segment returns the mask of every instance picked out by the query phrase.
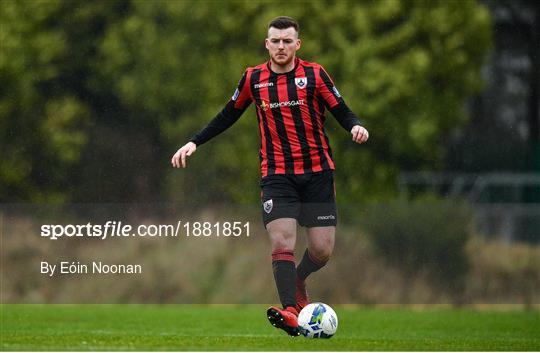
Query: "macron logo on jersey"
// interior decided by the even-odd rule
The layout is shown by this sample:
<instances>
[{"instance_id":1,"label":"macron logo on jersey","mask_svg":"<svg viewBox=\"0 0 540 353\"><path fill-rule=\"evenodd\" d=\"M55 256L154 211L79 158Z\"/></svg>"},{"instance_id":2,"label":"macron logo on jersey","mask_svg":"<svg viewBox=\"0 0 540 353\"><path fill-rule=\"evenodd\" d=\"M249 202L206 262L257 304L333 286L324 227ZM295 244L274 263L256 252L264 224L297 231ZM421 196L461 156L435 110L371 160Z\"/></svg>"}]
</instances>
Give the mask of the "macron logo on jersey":
<instances>
[{"instance_id":1,"label":"macron logo on jersey","mask_svg":"<svg viewBox=\"0 0 540 353\"><path fill-rule=\"evenodd\" d=\"M266 83L254 84L254 88L257 89L267 87L273 87L274 85L274 83L273 82L270 82Z\"/></svg>"}]
</instances>

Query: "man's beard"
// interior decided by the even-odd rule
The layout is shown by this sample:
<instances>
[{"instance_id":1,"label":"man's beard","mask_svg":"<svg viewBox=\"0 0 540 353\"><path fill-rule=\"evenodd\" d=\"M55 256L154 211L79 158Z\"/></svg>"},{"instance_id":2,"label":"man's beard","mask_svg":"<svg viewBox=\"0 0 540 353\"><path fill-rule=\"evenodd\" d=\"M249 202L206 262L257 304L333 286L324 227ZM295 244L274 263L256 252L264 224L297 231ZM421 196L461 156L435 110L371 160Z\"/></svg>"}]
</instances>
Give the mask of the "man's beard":
<instances>
[{"instance_id":1,"label":"man's beard","mask_svg":"<svg viewBox=\"0 0 540 353\"><path fill-rule=\"evenodd\" d=\"M285 66L291 63L293 59L292 55L290 56L286 56L286 61L283 61L283 59L280 61L278 61L278 58L276 54L274 57L271 57L272 61L277 65L281 66Z\"/></svg>"}]
</instances>

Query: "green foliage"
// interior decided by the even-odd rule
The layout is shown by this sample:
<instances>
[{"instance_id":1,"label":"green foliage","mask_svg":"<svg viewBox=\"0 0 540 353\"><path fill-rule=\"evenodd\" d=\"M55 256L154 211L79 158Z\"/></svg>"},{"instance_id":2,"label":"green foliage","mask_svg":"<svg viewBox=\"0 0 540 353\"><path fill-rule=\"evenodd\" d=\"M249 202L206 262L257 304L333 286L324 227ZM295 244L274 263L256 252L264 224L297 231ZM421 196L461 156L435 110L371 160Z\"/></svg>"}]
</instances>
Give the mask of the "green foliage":
<instances>
[{"instance_id":1,"label":"green foliage","mask_svg":"<svg viewBox=\"0 0 540 353\"><path fill-rule=\"evenodd\" d=\"M320 62L333 77L342 94L370 131L371 140L364 146L353 145L348 134L330 118L328 125L338 169L338 189L350 190L340 198L352 202L383 198L395 192L394 182L399 170L439 167L445 138L466 119L463 109L466 100L480 88L480 67L490 44L490 21L487 10L475 1L453 1L287 2L255 2L135 1L1 1L0 21L2 94L0 100L0 200L139 201L169 199L188 202L227 201L248 203L258 198L258 132L253 107L231 129L197 151L188 170L172 171L168 162L176 149L210 120L230 98L244 69L268 60L263 44L268 20L284 12L300 21L303 46L298 54L302 59Z\"/></svg>"},{"instance_id":2,"label":"green foliage","mask_svg":"<svg viewBox=\"0 0 540 353\"><path fill-rule=\"evenodd\" d=\"M436 287L444 293L451 295L453 300L462 300L465 283L465 276L469 268L469 263L466 251L466 245L470 237L471 213L466 203L453 200L426 199L422 200L409 201L401 200L376 206L366 215L365 224L370 238L376 250L390 264L402 271L403 275L402 300L407 303L411 282L417 274L425 272Z\"/></svg>"}]
</instances>

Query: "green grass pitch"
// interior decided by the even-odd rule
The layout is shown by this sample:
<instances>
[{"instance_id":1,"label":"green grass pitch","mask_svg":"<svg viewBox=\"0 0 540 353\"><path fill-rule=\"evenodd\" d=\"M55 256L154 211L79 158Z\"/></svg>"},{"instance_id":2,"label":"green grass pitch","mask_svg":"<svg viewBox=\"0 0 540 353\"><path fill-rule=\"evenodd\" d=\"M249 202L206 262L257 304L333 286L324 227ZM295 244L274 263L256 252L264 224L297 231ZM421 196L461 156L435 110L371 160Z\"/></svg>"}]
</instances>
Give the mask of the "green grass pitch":
<instances>
[{"instance_id":1,"label":"green grass pitch","mask_svg":"<svg viewBox=\"0 0 540 353\"><path fill-rule=\"evenodd\" d=\"M318 339L292 338L269 325L265 316L266 307L258 305L231 306L175 305L1 305L1 350L43 350L98 351L137 350L142 351L167 350L313 351L368 351L375 350L394 351L421 350L468 351L540 351L540 316L538 311L478 311L466 309L428 309L416 310L401 308L396 309L335 307L339 320L338 334L328 340Z\"/></svg>"}]
</instances>

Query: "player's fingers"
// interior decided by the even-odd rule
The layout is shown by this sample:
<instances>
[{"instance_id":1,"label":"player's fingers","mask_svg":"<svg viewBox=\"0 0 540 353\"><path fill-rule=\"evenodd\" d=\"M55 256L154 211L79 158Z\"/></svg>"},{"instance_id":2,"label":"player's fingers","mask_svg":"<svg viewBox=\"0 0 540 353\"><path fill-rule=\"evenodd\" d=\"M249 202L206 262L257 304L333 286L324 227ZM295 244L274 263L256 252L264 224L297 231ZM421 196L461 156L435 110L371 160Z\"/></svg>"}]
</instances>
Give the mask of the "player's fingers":
<instances>
[{"instance_id":1,"label":"player's fingers","mask_svg":"<svg viewBox=\"0 0 540 353\"><path fill-rule=\"evenodd\" d=\"M363 129L360 139L360 141L358 142L362 143L367 141L369 137L369 134L367 130Z\"/></svg>"},{"instance_id":2,"label":"player's fingers","mask_svg":"<svg viewBox=\"0 0 540 353\"><path fill-rule=\"evenodd\" d=\"M364 132L363 131L359 138L359 143L362 143L366 141L366 136Z\"/></svg>"},{"instance_id":3,"label":"player's fingers","mask_svg":"<svg viewBox=\"0 0 540 353\"><path fill-rule=\"evenodd\" d=\"M366 142L369 138L369 132L366 130L364 130L364 134L363 141L361 142Z\"/></svg>"},{"instance_id":4,"label":"player's fingers","mask_svg":"<svg viewBox=\"0 0 540 353\"><path fill-rule=\"evenodd\" d=\"M182 151L181 156L181 164L183 168L185 168L187 164L186 163L186 152L184 151Z\"/></svg>"},{"instance_id":5,"label":"player's fingers","mask_svg":"<svg viewBox=\"0 0 540 353\"><path fill-rule=\"evenodd\" d=\"M357 142L359 131L358 129L353 129L352 134L352 140L356 142Z\"/></svg>"},{"instance_id":6,"label":"player's fingers","mask_svg":"<svg viewBox=\"0 0 540 353\"><path fill-rule=\"evenodd\" d=\"M194 151L194 149L189 149L189 150L186 154L187 156L191 156L191 155Z\"/></svg>"},{"instance_id":7,"label":"player's fingers","mask_svg":"<svg viewBox=\"0 0 540 353\"><path fill-rule=\"evenodd\" d=\"M356 140L357 143L361 143L363 136L363 129L359 129Z\"/></svg>"}]
</instances>

